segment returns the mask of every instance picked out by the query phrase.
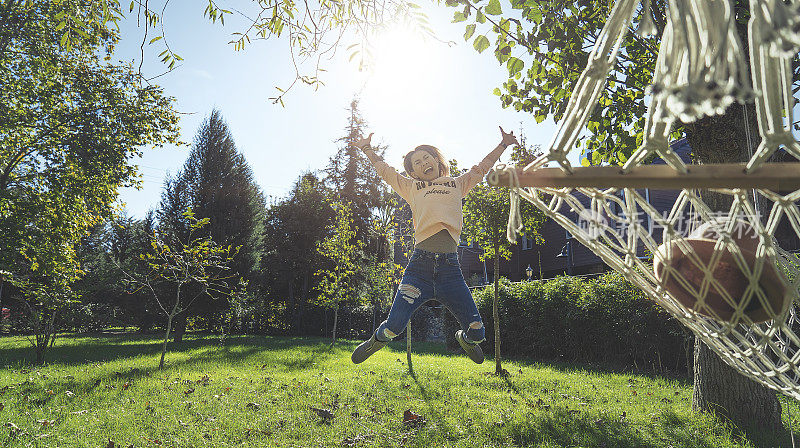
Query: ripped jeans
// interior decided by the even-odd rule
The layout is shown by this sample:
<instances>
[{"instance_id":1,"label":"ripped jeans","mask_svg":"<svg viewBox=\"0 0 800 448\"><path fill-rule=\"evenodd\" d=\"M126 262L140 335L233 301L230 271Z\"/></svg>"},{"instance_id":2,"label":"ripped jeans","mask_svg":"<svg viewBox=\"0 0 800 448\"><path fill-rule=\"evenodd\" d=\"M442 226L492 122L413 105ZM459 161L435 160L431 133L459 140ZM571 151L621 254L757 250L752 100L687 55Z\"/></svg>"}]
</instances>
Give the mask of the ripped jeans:
<instances>
[{"instance_id":1,"label":"ripped jeans","mask_svg":"<svg viewBox=\"0 0 800 448\"><path fill-rule=\"evenodd\" d=\"M404 331L413 313L425 302L435 299L441 303L456 317L469 342L479 343L485 340L485 328L469 289L464 280L459 263L457 253L433 253L415 248L407 266L387 319L378 328L375 335L377 340L385 342L392 339Z\"/></svg>"}]
</instances>

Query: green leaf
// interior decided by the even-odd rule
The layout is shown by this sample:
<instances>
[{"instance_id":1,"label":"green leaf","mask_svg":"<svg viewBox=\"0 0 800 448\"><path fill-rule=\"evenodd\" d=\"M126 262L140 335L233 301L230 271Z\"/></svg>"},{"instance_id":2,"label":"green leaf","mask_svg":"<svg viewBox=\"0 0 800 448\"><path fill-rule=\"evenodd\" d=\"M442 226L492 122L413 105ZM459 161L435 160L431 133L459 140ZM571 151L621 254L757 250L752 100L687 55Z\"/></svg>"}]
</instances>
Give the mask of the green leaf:
<instances>
[{"instance_id":1,"label":"green leaf","mask_svg":"<svg viewBox=\"0 0 800 448\"><path fill-rule=\"evenodd\" d=\"M456 11L454 14L453 23L456 23L461 22L466 20L466 16L460 11Z\"/></svg>"},{"instance_id":2,"label":"green leaf","mask_svg":"<svg viewBox=\"0 0 800 448\"><path fill-rule=\"evenodd\" d=\"M163 36L157 36L155 37L149 41L149 44L151 44L161 39L162 39Z\"/></svg>"},{"instance_id":3,"label":"green leaf","mask_svg":"<svg viewBox=\"0 0 800 448\"><path fill-rule=\"evenodd\" d=\"M475 49L479 53L483 52L485 50L489 47L489 40L483 35L481 35L477 37L473 43L473 45Z\"/></svg>"},{"instance_id":4,"label":"green leaf","mask_svg":"<svg viewBox=\"0 0 800 448\"><path fill-rule=\"evenodd\" d=\"M518 58L514 57L510 57L506 64L510 75L513 75L522 71L524 67L524 62Z\"/></svg>"},{"instance_id":5,"label":"green leaf","mask_svg":"<svg viewBox=\"0 0 800 448\"><path fill-rule=\"evenodd\" d=\"M534 117L537 123L537 124L543 122L547 116L538 114Z\"/></svg>"},{"instance_id":6,"label":"green leaf","mask_svg":"<svg viewBox=\"0 0 800 448\"><path fill-rule=\"evenodd\" d=\"M476 24L471 24L467 25L465 30L464 37L465 41L467 41L471 38L474 33L476 28Z\"/></svg>"},{"instance_id":7,"label":"green leaf","mask_svg":"<svg viewBox=\"0 0 800 448\"><path fill-rule=\"evenodd\" d=\"M478 10L476 14L476 22L480 23L482 24L486 22L486 18L483 13L479 10Z\"/></svg>"},{"instance_id":8,"label":"green leaf","mask_svg":"<svg viewBox=\"0 0 800 448\"><path fill-rule=\"evenodd\" d=\"M502 9L499 0L490 0L489 4L485 7L485 10L486 14L493 15L498 15L502 14Z\"/></svg>"}]
</instances>

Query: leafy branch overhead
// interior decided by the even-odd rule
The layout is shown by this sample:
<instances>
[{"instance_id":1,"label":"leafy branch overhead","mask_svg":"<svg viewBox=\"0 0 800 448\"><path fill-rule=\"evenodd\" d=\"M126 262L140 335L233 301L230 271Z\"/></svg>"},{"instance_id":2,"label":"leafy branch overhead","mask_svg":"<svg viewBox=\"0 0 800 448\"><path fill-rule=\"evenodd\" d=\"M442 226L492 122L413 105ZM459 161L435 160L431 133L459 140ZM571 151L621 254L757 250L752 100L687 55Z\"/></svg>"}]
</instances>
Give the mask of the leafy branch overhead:
<instances>
[{"instance_id":1,"label":"leafy branch overhead","mask_svg":"<svg viewBox=\"0 0 800 448\"><path fill-rule=\"evenodd\" d=\"M202 13L213 23L225 24L226 19L236 18L230 43L235 51L241 51L257 40L284 39L288 46L295 78L288 86L276 87L278 95L270 100L283 105L283 96L299 82L317 88L323 85L324 64L335 56L340 48L345 47L351 61L358 59L360 68L365 69L370 65L373 54L371 43L375 35L394 23L402 23L424 34L433 35L433 31L419 5L405 0L353 0L333 1L323 0L296 2L292 0L250 1L236 8L223 6L214 0L208 0ZM127 8L129 14L136 14L137 24L142 28L141 57L143 61L145 46L157 44L163 48L158 57L171 71L182 58L168 45L169 30L164 27L164 19L169 12L170 0L132 0ZM73 8L62 17L58 29L63 31L62 39L67 48L89 28L117 28L123 15L119 0L98 0L83 8Z\"/></svg>"},{"instance_id":2,"label":"leafy branch overhead","mask_svg":"<svg viewBox=\"0 0 800 448\"><path fill-rule=\"evenodd\" d=\"M476 50L482 52L493 45L495 59L507 69L508 79L493 91L504 106L532 114L537 124L549 118L557 121L561 119L576 82L586 65L590 53L614 2L591 0L572 1L554 0L539 2L511 1L512 11L504 14L497 0L472 2L448 0L447 5L458 8L454 15L453 22L466 22L464 40L472 40ZM641 142L641 133L646 115L645 92L652 77L658 46L657 38L644 38L631 31L623 43L618 61L605 85L596 108L591 112L588 123L589 134L578 140L577 144L586 153L592 153L593 164L605 160L613 163L622 163ZM656 24L663 29L663 5L654 0L653 12ZM634 32L641 15L639 10L631 26Z\"/></svg>"}]
</instances>

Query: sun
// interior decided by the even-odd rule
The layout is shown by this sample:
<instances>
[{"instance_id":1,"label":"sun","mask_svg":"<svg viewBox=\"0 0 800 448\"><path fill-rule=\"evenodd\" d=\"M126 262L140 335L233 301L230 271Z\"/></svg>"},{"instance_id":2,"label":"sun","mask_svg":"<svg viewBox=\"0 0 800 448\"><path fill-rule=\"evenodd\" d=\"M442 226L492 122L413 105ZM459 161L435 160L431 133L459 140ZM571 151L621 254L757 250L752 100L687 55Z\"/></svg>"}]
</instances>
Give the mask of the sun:
<instances>
[{"instance_id":1,"label":"sun","mask_svg":"<svg viewBox=\"0 0 800 448\"><path fill-rule=\"evenodd\" d=\"M389 109L396 113L411 113L421 108L428 107L436 100L436 92L443 84L440 52L446 45L429 37L427 38L405 27L395 27L387 30L377 37L372 47L373 64L364 72L364 82L361 96L364 103L380 110Z\"/></svg>"}]
</instances>

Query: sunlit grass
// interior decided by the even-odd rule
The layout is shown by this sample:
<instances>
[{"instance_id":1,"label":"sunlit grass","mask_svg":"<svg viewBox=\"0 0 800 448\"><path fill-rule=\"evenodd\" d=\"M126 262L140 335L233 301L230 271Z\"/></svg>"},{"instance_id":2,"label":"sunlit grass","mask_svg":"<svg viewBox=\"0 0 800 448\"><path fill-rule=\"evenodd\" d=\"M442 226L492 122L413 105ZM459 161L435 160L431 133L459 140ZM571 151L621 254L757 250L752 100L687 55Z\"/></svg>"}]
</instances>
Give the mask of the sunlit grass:
<instances>
[{"instance_id":1,"label":"sunlit grass","mask_svg":"<svg viewBox=\"0 0 800 448\"><path fill-rule=\"evenodd\" d=\"M171 346L164 372L157 370L160 347L157 337L117 336L100 338L72 337L61 339L48 355L49 365L35 369L22 360L31 352L23 338L0 339L0 398L3 429L0 438L4 446L65 446L106 447L111 440L117 446L227 447L232 446L308 447L327 446L432 446L465 447L485 446L596 447L733 447L758 446L711 418L691 413L691 385L670 380L519 362L506 362L509 378L492 376L493 363L475 365L463 355L449 353L441 345L415 344L414 375L409 375L402 343L381 351L361 365L352 365L348 357L356 342L342 342L331 348L326 340L301 338L231 337L222 347L216 337L192 337ZM404 425L403 414L408 409L426 420L422 425ZM762 446L779 446L777 442L762 442Z\"/></svg>"}]
</instances>

